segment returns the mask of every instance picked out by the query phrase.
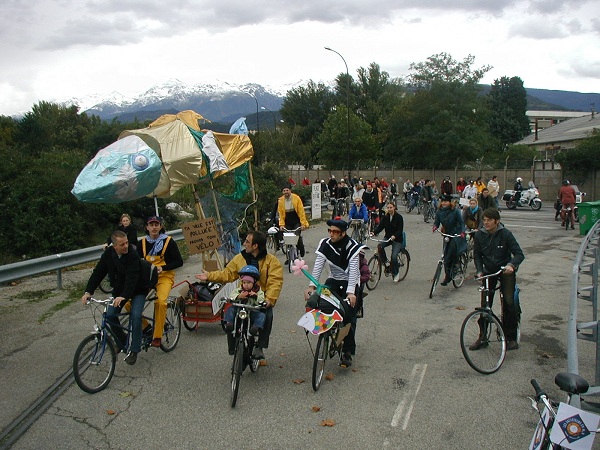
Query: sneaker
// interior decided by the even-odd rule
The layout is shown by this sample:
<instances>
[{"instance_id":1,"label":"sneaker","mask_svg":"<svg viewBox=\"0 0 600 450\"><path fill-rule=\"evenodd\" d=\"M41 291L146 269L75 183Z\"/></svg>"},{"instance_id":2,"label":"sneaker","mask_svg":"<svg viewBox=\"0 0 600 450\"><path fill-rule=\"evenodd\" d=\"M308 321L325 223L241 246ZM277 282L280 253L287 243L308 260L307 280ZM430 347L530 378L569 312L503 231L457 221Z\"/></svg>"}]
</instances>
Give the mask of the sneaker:
<instances>
[{"instance_id":1,"label":"sneaker","mask_svg":"<svg viewBox=\"0 0 600 450\"><path fill-rule=\"evenodd\" d=\"M393 276L393 282L399 282L400 280L400 276L401 275L397 274Z\"/></svg>"},{"instance_id":2,"label":"sneaker","mask_svg":"<svg viewBox=\"0 0 600 450\"><path fill-rule=\"evenodd\" d=\"M519 346L518 342L513 340L509 340L507 344L507 350L515 350L519 348Z\"/></svg>"},{"instance_id":3,"label":"sneaker","mask_svg":"<svg viewBox=\"0 0 600 450\"><path fill-rule=\"evenodd\" d=\"M225 331L230 333L231 332L234 330L234 326L233 322L227 322L225 325Z\"/></svg>"},{"instance_id":4,"label":"sneaker","mask_svg":"<svg viewBox=\"0 0 600 450\"><path fill-rule=\"evenodd\" d=\"M251 326L249 330L250 335L255 336L258 334L259 330L260 329L256 326Z\"/></svg>"},{"instance_id":5,"label":"sneaker","mask_svg":"<svg viewBox=\"0 0 600 450\"><path fill-rule=\"evenodd\" d=\"M474 343L469 346L469 350L474 351L478 350L484 347L485 345L481 338L478 338Z\"/></svg>"},{"instance_id":6,"label":"sneaker","mask_svg":"<svg viewBox=\"0 0 600 450\"><path fill-rule=\"evenodd\" d=\"M124 360L128 365L133 365L136 363L137 359L137 353L135 352L129 351L126 356Z\"/></svg>"},{"instance_id":7,"label":"sneaker","mask_svg":"<svg viewBox=\"0 0 600 450\"><path fill-rule=\"evenodd\" d=\"M151 346L154 347L160 347L161 343L161 338L154 338L151 343Z\"/></svg>"},{"instance_id":8,"label":"sneaker","mask_svg":"<svg viewBox=\"0 0 600 450\"><path fill-rule=\"evenodd\" d=\"M451 280L451 279L447 277L440 283L441 285L442 286L447 286Z\"/></svg>"},{"instance_id":9,"label":"sneaker","mask_svg":"<svg viewBox=\"0 0 600 450\"><path fill-rule=\"evenodd\" d=\"M253 351L252 356L253 359L261 360L265 359L265 358L262 347L256 346Z\"/></svg>"},{"instance_id":10,"label":"sneaker","mask_svg":"<svg viewBox=\"0 0 600 450\"><path fill-rule=\"evenodd\" d=\"M570 228L572 230L574 230L574 226L572 224Z\"/></svg>"},{"instance_id":11,"label":"sneaker","mask_svg":"<svg viewBox=\"0 0 600 450\"><path fill-rule=\"evenodd\" d=\"M350 367L352 364L352 356L348 353L344 353L341 358L339 365L344 368Z\"/></svg>"}]
</instances>

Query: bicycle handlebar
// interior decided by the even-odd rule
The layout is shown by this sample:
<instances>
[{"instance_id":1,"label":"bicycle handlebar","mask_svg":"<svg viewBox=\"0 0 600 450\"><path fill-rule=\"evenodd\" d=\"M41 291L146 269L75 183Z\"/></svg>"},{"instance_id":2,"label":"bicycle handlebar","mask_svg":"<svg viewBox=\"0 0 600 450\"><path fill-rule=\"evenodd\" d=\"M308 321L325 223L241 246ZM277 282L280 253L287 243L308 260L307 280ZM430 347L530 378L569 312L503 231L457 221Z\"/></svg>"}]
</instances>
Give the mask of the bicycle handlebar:
<instances>
[{"instance_id":1,"label":"bicycle handlebar","mask_svg":"<svg viewBox=\"0 0 600 450\"><path fill-rule=\"evenodd\" d=\"M456 234L452 235L444 233L439 229L437 231L443 236L445 237L452 238L462 237L462 234Z\"/></svg>"},{"instance_id":2,"label":"bicycle handlebar","mask_svg":"<svg viewBox=\"0 0 600 450\"><path fill-rule=\"evenodd\" d=\"M233 301L228 302L233 306L239 307L251 310L262 311L266 311L267 307L263 305L259 305L255 306L244 303L237 303Z\"/></svg>"},{"instance_id":3,"label":"bicycle handlebar","mask_svg":"<svg viewBox=\"0 0 600 450\"><path fill-rule=\"evenodd\" d=\"M371 236L369 236L369 240L372 240L381 243L393 242L394 241L390 238L386 240L385 239L383 240L375 239Z\"/></svg>"},{"instance_id":4,"label":"bicycle handlebar","mask_svg":"<svg viewBox=\"0 0 600 450\"><path fill-rule=\"evenodd\" d=\"M90 297L91 298L88 298L86 305L88 305L92 303L111 306L113 305L114 298L112 297L110 297L106 299L101 300Z\"/></svg>"},{"instance_id":5,"label":"bicycle handlebar","mask_svg":"<svg viewBox=\"0 0 600 450\"><path fill-rule=\"evenodd\" d=\"M482 280L500 275L504 270L506 266L502 266L498 272L486 275L482 275L481 277L477 277L474 279L478 280Z\"/></svg>"},{"instance_id":6,"label":"bicycle handlebar","mask_svg":"<svg viewBox=\"0 0 600 450\"><path fill-rule=\"evenodd\" d=\"M300 226L293 230L288 230L287 228L283 227L281 227L281 229L283 232L287 232L294 233L298 231L301 231L302 227Z\"/></svg>"}]
</instances>

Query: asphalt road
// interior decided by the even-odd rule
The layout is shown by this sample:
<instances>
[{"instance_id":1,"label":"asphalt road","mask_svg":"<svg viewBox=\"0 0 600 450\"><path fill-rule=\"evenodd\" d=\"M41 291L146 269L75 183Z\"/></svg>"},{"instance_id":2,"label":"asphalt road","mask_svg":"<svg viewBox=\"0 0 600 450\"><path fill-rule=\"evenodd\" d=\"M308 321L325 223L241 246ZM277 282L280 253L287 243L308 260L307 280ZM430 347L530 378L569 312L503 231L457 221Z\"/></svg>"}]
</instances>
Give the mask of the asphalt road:
<instances>
[{"instance_id":1,"label":"asphalt road","mask_svg":"<svg viewBox=\"0 0 600 450\"><path fill-rule=\"evenodd\" d=\"M523 313L521 349L509 353L503 367L496 374L484 376L471 369L463 359L458 341L462 319L480 302L471 264L470 277L460 289L438 286L433 299L428 298L431 279L442 246L441 239L419 215L403 213L411 258L407 279L397 284L385 277L365 301L365 317L358 322L356 363L348 370L331 363L327 369L333 379L325 380L316 394L311 387L312 348L315 344L296 323L305 310L302 294L308 280L285 272L284 288L275 310L275 321L270 348L266 350L267 364L256 373L244 372L237 407L229 407L231 357L227 355L225 337L218 323L202 324L197 332L184 331L177 349L167 354L155 349L140 354L136 366L128 366L120 358L116 374L107 390L94 395L86 394L73 384L12 448L19 449L199 448L290 449L334 447L357 448L448 449L527 448L537 421L527 396L533 394L528 380L536 377L551 395L561 397L552 383L555 373L566 369L566 334L571 268L582 239L576 231L564 231L556 221L550 204L537 212L527 209L501 211L503 223L514 232L526 255L518 275ZM65 294L53 290L51 298L35 303L17 299L16 290L53 289L54 277L40 277L17 286L0 288L0 389L2 393L0 424L3 428L70 366L73 352L93 325L89 310L75 303L40 324L36 320ZM307 262L312 268L315 244L326 234L324 222L303 233L308 251ZM580 341L580 373L593 380L594 347ZM194 256L179 270L176 280L190 279L201 269ZM87 278L87 271L65 273L65 285Z\"/></svg>"}]
</instances>

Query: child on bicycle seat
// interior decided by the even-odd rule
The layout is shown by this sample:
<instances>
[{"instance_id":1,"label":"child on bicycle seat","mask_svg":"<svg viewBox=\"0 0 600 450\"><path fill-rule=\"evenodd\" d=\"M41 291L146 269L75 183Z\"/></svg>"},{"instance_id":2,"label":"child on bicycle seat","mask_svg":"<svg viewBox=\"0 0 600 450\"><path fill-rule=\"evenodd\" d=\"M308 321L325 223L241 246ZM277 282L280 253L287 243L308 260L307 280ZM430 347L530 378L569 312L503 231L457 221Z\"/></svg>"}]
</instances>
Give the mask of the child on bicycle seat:
<instances>
[{"instance_id":1,"label":"child on bicycle seat","mask_svg":"<svg viewBox=\"0 0 600 450\"><path fill-rule=\"evenodd\" d=\"M254 266L246 265L239 271L240 281L240 287L234 290L230 296L230 301L247 304L251 306L259 306L265 302L265 294L260 288L258 282L260 275L259 270ZM251 326L249 330L251 335L256 336L260 330L262 330L265 324L266 316L265 312L254 310L250 311ZM226 332L231 333L234 328L234 320L237 313L238 307L231 307L226 310L224 317Z\"/></svg>"}]
</instances>

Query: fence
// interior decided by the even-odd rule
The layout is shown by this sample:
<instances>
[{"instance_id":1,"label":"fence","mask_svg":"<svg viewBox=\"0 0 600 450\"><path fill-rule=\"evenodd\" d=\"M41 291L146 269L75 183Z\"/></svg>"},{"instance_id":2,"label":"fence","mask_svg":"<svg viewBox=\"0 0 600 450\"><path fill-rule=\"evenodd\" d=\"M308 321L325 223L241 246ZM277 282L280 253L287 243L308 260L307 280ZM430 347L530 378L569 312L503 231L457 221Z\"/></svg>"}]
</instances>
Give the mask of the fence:
<instances>
[{"instance_id":1,"label":"fence","mask_svg":"<svg viewBox=\"0 0 600 450\"><path fill-rule=\"evenodd\" d=\"M577 254L572 271L572 278L570 296L567 344L567 371L574 373L579 373L578 339L595 342L595 375L594 386L590 388L589 393L600 393L600 338L598 316L598 278L600 258L600 221L597 221L584 239ZM578 322L578 308L579 300L591 302L592 320L587 322ZM580 401L577 397L575 405Z\"/></svg>"},{"instance_id":2,"label":"fence","mask_svg":"<svg viewBox=\"0 0 600 450\"><path fill-rule=\"evenodd\" d=\"M31 276L54 271L57 270L57 288L62 290L62 269L98 260L103 252L103 245L92 247L43 257L6 265L0 266L0 283L4 283ZM181 229L167 232L174 240L179 241L184 239L183 233Z\"/></svg>"},{"instance_id":3,"label":"fence","mask_svg":"<svg viewBox=\"0 0 600 450\"><path fill-rule=\"evenodd\" d=\"M564 174L560 168L550 161L534 161L529 169L495 168L487 168L463 170L457 167L442 169L399 169L389 168L383 169L373 168L356 170L352 172L352 176L365 179L372 179L376 176L380 178L384 177L388 182L394 179L400 184L408 179L412 181L425 178L437 181L438 190L445 176L450 176L454 187L459 176L468 181L480 177L487 183L493 175L497 175L501 193L506 189L512 189L516 178L519 177L523 178L525 187L529 181L533 181L540 192L540 198L544 201L553 203L564 178ZM305 170L302 166L296 165L287 170L298 185L305 176L312 182L323 179L327 182L331 175L335 175L336 179L346 178L348 174L338 170L319 169ZM570 180L587 194L584 201L591 201L600 198L600 183L596 183L600 176L600 171L587 171L582 179Z\"/></svg>"}]
</instances>

